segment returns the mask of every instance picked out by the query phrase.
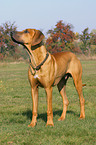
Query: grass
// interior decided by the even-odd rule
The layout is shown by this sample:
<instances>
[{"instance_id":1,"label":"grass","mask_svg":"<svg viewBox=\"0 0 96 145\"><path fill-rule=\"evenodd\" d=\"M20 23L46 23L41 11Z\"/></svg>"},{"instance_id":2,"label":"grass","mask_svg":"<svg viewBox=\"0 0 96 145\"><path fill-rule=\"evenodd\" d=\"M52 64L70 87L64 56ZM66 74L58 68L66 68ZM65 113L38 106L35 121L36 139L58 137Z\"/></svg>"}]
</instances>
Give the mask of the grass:
<instances>
[{"instance_id":1,"label":"grass","mask_svg":"<svg viewBox=\"0 0 96 145\"><path fill-rule=\"evenodd\" d=\"M1 63L0 66L0 130L1 128L0 135L0 145L56 145L95 145L96 133L96 97L96 61L82 61L83 71L83 83L87 83L87 86L83 88L84 95L85 101L85 110L86 118L83 120L79 120L80 111L79 100L79 99L71 78L68 80L67 87L67 93L68 99L70 104L69 104L67 113L66 118L64 121L59 122L58 119L60 116L62 112L62 99L60 96L56 87L54 87L53 92L53 110L54 118L53 116L54 123L54 127L46 127L46 123L47 117L46 113L47 109L46 97L44 89L39 88L39 96L38 117L38 121L36 127L32 128L27 127L31 120L32 115L31 111L32 105L30 86L28 80L27 74L29 65L26 63Z\"/></svg>"}]
</instances>

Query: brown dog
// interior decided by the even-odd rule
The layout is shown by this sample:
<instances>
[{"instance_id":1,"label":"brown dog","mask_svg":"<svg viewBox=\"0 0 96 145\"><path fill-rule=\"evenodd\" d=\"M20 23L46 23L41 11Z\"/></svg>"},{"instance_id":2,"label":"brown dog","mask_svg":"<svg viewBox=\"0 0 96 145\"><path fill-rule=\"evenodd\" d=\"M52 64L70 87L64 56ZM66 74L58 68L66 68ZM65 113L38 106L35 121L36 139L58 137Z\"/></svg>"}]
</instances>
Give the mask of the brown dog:
<instances>
[{"instance_id":1,"label":"brown dog","mask_svg":"<svg viewBox=\"0 0 96 145\"><path fill-rule=\"evenodd\" d=\"M64 120L66 115L67 107L69 103L66 95L65 88L67 80L69 77L73 77L74 83L79 96L80 101L80 105L81 109L80 118L85 118L84 103L85 102L83 97L82 88L82 67L80 62L76 56L73 53L69 52L64 52L56 53L52 55L46 51L46 49L42 41L44 38L44 36L41 31L33 29L26 29L26 30L19 32L11 32L11 36L13 41L17 43L21 44L26 47L27 50L30 56L31 61L28 73L29 80L31 85L32 98L33 102L33 114L31 123L29 126L33 127L36 125L37 119L38 98L38 86L44 87L47 95L47 106L48 104L47 111L47 125L49 125L54 126L53 121L52 101L52 87L56 85L57 85L59 91L62 97L63 101L63 111L61 117L59 118L59 122L60 120Z\"/></svg>"}]
</instances>

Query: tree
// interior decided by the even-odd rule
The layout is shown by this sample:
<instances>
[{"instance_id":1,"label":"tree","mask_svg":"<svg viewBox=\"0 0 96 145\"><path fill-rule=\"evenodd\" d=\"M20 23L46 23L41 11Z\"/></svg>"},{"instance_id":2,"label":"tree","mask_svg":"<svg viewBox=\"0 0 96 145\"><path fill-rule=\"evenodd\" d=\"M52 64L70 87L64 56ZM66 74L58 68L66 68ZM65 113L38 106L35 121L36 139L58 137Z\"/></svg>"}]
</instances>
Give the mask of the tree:
<instances>
[{"instance_id":1,"label":"tree","mask_svg":"<svg viewBox=\"0 0 96 145\"><path fill-rule=\"evenodd\" d=\"M83 53L89 52L88 53L90 56L90 44L91 46L90 40L91 34L89 33L88 32L89 29L87 28L83 30L81 35L79 35L79 38L82 42L81 50L83 51Z\"/></svg>"},{"instance_id":2,"label":"tree","mask_svg":"<svg viewBox=\"0 0 96 145\"><path fill-rule=\"evenodd\" d=\"M4 23L1 27L0 25L0 56L5 57L7 55L13 55L16 50L16 48L17 44L16 44L11 40L10 33L12 31L16 31L17 27L14 25L15 23L10 24L12 23L9 22Z\"/></svg>"},{"instance_id":3,"label":"tree","mask_svg":"<svg viewBox=\"0 0 96 145\"><path fill-rule=\"evenodd\" d=\"M93 29L91 32L91 37L90 41L92 45L96 45L96 29Z\"/></svg>"},{"instance_id":4,"label":"tree","mask_svg":"<svg viewBox=\"0 0 96 145\"><path fill-rule=\"evenodd\" d=\"M93 29L91 32L91 33L96 34L96 29Z\"/></svg>"},{"instance_id":5,"label":"tree","mask_svg":"<svg viewBox=\"0 0 96 145\"><path fill-rule=\"evenodd\" d=\"M57 52L59 52L65 49L65 45L66 46L71 42L73 41L75 36L72 30L71 31L72 27L70 24L65 25L67 24L65 24L61 21L59 21L55 26L55 28L48 31L47 33L49 36L47 40L46 41L47 50L52 53Z\"/></svg>"}]
</instances>

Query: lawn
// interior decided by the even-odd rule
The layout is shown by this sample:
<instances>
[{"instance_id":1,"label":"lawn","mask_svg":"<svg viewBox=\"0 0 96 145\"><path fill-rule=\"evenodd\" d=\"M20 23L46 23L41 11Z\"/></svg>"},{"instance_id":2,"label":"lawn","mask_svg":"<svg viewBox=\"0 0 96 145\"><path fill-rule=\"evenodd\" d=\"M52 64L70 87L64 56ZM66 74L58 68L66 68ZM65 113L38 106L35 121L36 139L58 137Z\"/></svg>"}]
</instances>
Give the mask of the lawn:
<instances>
[{"instance_id":1,"label":"lawn","mask_svg":"<svg viewBox=\"0 0 96 145\"><path fill-rule=\"evenodd\" d=\"M67 94L69 102L68 110L66 115L66 119L63 121L57 121L60 116L62 112L62 99L58 92L57 87L54 87L53 92L53 115L54 127L46 127L46 120L47 116L46 114L47 108L46 97L44 89L40 88L39 91L38 121L36 127L32 128L28 128L28 125L31 121L32 113L32 106L31 91L30 86L28 80L28 70L29 64L25 63L0 63L0 131L0 145L41 145L95 145L96 143L96 88L96 61L90 61L82 61L83 73L83 83L86 83L87 86L83 88L83 90L85 101L85 112L86 118L83 120L79 120L80 111L79 100L77 93L73 84L73 82L72 78L69 79L67 85Z\"/></svg>"}]
</instances>

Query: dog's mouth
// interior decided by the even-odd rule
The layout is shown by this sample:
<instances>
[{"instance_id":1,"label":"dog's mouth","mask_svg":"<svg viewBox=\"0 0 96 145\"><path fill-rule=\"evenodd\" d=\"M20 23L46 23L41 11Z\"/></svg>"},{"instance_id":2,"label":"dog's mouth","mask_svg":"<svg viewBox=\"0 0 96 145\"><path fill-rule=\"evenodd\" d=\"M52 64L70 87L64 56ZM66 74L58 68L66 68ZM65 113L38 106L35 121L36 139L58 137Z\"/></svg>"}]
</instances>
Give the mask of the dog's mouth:
<instances>
[{"instance_id":1,"label":"dog's mouth","mask_svg":"<svg viewBox=\"0 0 96 145\"><path fill-rule=\"evenodd\" d=\"M20 36L16 33L18 32L11 32L10 35L11 35L11 39L16 43L23 45L24 45L24 42L19 40L20 38Z\"/></svg>"}]
</instances>

